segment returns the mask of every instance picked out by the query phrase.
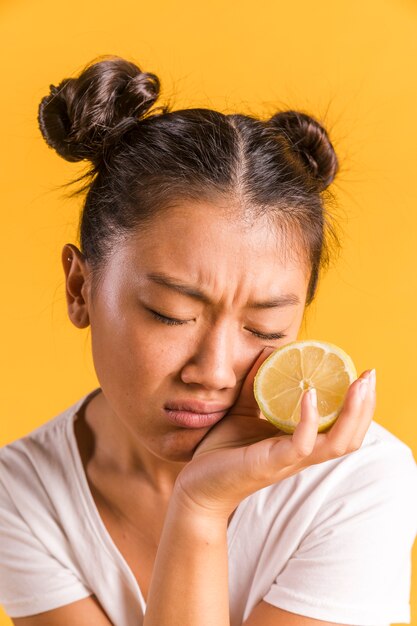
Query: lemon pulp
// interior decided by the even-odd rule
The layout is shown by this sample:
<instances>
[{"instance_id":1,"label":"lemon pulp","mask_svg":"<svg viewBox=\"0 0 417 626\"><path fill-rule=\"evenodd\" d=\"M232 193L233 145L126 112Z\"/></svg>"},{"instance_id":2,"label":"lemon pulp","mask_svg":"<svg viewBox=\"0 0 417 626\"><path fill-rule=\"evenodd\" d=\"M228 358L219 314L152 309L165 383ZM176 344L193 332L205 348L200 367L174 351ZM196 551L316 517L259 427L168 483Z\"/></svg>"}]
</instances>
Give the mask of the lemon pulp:
<instances>
[{"instance_id":1,"label":"lemon pulp","mask_svg":"<svg viewBox=\"0 0 417 626\"><path fill-rule=\"evenodd\" d=\"M322 431L329 427L337 418L341 411L346 393L350 385L358 376L351 357L339 347L329 342L313 340L291 342L276 350L263 362L254 379L254 392L255 398L264 416L281 430L288 433L293 433L301 418L301 400L304 392L312 387L316 387L319 418L318 432Z\"/></svg>"}]
</instances>

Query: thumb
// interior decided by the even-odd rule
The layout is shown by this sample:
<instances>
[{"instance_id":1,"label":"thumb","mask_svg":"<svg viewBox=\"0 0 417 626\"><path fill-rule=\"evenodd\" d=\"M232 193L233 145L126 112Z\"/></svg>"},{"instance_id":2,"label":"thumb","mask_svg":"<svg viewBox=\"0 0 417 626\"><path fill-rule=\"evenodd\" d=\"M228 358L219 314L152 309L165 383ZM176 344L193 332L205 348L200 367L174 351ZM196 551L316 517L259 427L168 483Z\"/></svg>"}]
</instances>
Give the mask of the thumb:
<instances>
[{"instance_id":1,"label":"thumb","mask_svg":"<svg viewBox=\"0 0 417 626\"><path fill-rule=\"evenodd\" d=\"M228 414L255 416L259 415L259 408L253 393L253 389L254 379L258 370L262 364L262 363L277 349L269 346L264 348L258 356L246 377L242 386L241 391L235 403Z\"/></svg>"}]
</instances>

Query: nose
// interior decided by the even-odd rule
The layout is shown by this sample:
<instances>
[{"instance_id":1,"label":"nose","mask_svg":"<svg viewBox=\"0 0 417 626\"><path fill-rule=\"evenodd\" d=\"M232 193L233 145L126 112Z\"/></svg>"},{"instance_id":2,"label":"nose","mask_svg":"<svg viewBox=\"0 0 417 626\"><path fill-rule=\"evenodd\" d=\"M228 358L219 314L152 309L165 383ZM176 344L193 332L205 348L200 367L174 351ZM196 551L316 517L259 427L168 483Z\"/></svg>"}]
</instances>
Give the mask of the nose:
<instances>
[{"instance_id":1,"label":"nose","mask_svg":"<svg viewBox=\"0 0 417 626\"><path fill-rule=\"evenodd\" d=\"M236 387L237 379L235 371L237 355L237 343L233 334L227 324L219 324L207 330L195 345L191 356L181 370L181 380L187 384L196 384L202 386L207 389L217 390Z\"/></svg>"}]
</instances>

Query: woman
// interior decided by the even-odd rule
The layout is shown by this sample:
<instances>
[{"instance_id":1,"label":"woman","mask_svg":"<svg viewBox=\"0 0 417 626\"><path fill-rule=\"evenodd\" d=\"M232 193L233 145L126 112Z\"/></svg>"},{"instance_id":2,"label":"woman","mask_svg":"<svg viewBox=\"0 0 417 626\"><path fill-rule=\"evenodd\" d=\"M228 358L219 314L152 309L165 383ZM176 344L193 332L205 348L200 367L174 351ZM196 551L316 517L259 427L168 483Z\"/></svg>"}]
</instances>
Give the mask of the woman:
<instances>
[{"instance_id":1,"label":"woman","mask_svg":"<svg viewBox=\"0 0 417 626\"><path fill-rule=\"evenodd\" d=\"M168 106L150 110L159 93L159 78L118 57L109 57L87 66L78 78L62 80L40 103L39 124L46 142L68 161L90 160L92 167L80 228L80 247L67 243L62 253L69 318L77 328L91 327L93 357L100 387L30 434L0 449L1 602L16 625L138 626L258 626L338 624L385 625L393 621L409 622L410 552L417 529L417 507L410 494L417 485L417 469L410 448L372 419L375 407L375 372L367 370L350 386L341 415L331 429L318 435L314 393L303 394L301 422L292 436L281 433L260 415L251 390L255 373L270 351L296 339L307 306L313 301L321 267L327 262L331 238L336 236L323 205L325 192L338 170L338 160L326 131L315 119L299 112L280 112L265 122L245 115L226 115L207 109L170 111Z\"/></svg>"}]
</instances>

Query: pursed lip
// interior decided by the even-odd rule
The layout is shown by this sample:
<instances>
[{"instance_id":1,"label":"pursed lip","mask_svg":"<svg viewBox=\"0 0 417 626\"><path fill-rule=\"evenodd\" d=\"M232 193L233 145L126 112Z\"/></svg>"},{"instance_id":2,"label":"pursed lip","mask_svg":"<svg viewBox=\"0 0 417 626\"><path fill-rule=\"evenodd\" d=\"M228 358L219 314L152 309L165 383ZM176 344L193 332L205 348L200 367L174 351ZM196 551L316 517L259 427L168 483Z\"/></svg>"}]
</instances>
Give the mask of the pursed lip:
<instances>
[{"instance_id":1,"label":"pursed lip","mask_svg":"<svg viewBox=\"0 0 417 626\"><path fill-rule=\"evenodd\" d=\"M165 404L164 408L168 410L190 412L198 414L211 414L221 412L227 412L231 407L231 405L227 406L223 404L217 403L209 403L201 401L193 400L182 400L174 402L169 402Z\"/></svg>"}]
</instances>

